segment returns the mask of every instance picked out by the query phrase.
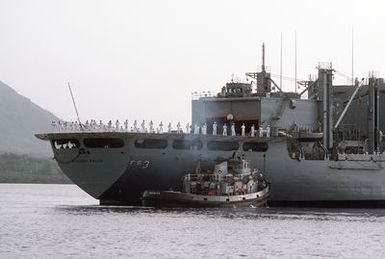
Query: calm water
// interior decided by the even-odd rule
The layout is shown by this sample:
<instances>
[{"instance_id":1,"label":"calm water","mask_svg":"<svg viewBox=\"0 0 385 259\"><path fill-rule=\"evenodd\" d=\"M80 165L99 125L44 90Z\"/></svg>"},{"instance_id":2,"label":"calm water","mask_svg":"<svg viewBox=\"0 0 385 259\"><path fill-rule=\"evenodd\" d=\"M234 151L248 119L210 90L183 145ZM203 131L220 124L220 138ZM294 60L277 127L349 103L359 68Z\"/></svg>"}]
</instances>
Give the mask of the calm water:
<instances>
[{"instance_id":1,"label":"calm water","mask_svg":"<svg viewBox=\"0 0 385 259\"><path fill-rule=\"evenodd\" d=\"M266 208L244 209L162 210L158 209L131 207L105 207L97 205L97 201L91 198L74 185L36 185L0 184L0 258L203 258L323 258L327 257L344 258L385 258L385 210L351 210Z\"/></svg>"}]
</instances>

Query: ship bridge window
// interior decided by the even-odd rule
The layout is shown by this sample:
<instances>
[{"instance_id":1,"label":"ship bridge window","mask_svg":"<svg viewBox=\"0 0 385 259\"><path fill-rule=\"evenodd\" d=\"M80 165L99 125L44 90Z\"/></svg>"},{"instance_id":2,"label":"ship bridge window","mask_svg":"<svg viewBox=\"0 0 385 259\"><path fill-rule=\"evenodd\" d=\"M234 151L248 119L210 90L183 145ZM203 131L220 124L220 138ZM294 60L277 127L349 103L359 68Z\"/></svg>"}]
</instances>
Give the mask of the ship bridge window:
<instances>
[{"instance_id":1,"label":"ship bridge window","mask_svg":"<svg viewBox=\"0 0 385 259\"><path fill-rule=\"evenodd\" d=\"M243 150L245 151L262 152L266 152L268 149L268 144L265 142L245 142L243 145Z\"/></svg>"},{"instance_id":2,"label":"ship bridge window","mask_svg":"<svg viewBox=\"0 0 385 259\"><path fill-rule=\"evenodd\" d=\"M124 142L122 139L116 138L87 138L85 139L84 140L84 145L88 148L120 148L124 147Z\"/></svg>"},{"instance_id":3,"label":"ship bridge window","mask_svg":"<svg viewBox=\"0 0 385 259\"><path fill-rule=\"evenodd\" d=\"M137 139L135 142L135 146L136 148L153 149L165 149L168 145L168 144L167 140L163 139Z\"/></svg>"},{"instance_id":4,"label":"ship bridge window","mask_svg":"<svg viewBox=\"0 0 385 259\"><path fill-rule=\"evenodd\" d=\"M211 141L207 143L207 149L211 151L219 150L222 151L229 151L238 150L239 148L239 144L238 142L234 142L216 141Z\"/></svg>"},{"instance_id":5,"label":"ship bridge window","mask_svg":"<svg viewBox=\"0 0 385 259\"><path fill-rule=\"evenodd\" d=\"M228 88L227 91L229 94L241 94L243 91L243 89L239 87L231 87L233 88Z\"/></svg>"},{"instance_id":6,"label":"ship bridge window","mask_svg":"<svg viewBox=\"0 0 385 259\"><path fill-rule=\"evenodd\" d=\"M172 145L174 149L183 150L201 150L203 145L203 143L199 140L175 140Z\"/></svg>"},{"instance_id":7,"label":"ship bridge window","mask_svg":"<svg viewBox=\"0 0 385 259\"><path fill-rule=\"evenodd\" d=\"M60 139L56 140L52 140L52 143L55 149L70 149L79 148L80 146L80 144L78 140L76 139Z\"/></svg>"}]
</instances>

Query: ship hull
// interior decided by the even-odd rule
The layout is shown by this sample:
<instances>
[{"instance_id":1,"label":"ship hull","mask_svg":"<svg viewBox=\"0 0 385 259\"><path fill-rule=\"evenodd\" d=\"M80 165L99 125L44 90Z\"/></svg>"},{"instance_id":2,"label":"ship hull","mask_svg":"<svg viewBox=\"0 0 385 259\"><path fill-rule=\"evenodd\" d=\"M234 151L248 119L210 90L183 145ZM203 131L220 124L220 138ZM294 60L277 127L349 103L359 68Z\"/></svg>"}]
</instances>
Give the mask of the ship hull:
<instances>
[{"instance_id":1,"label":"ship hull","mask_svg":"<svg viewBox=\"0 0 385 259\"><path fill-rule=\"evenodd\" d=\"M145 190L167 190L171 188L177 190L181 188L181 180L184 174L194 171L198 160L203 168L211 168L219 161L233 156L235 150L223 151L210 151L205 148L208 141L215 140L228 140L240 143L239 152L243 154L246 160L250 160L252 167L262 169L265 173L266 177L271 183L271 191L268 203L272 205L346 207L385 207L385 173L384 164L381 160L355 161L305 160L290 158L287 148L287 139L283 137L261 139L257 140L268 143L268 149L264 152L254 152L242 150L242 143L256 138L214 136L171 134L106 133L66 133L64 134L48 134L38 135L41 139L50 140L63 138L78 139L81 144L84 138L116 137L124 140L125 144L124 148L110 149L97 149L87 148L58 150L52 145L55 158L63 172L77 185L93 197L100 200L100 204L141 204L140 198ZM133 144L137 138L157 138L166 139L169 144L165 149L144 149L138 148ZM199 150L174 150L171 142L176 139L194 139L198 137L203 143L203 148Z\"/></svg>"}]
</instances>

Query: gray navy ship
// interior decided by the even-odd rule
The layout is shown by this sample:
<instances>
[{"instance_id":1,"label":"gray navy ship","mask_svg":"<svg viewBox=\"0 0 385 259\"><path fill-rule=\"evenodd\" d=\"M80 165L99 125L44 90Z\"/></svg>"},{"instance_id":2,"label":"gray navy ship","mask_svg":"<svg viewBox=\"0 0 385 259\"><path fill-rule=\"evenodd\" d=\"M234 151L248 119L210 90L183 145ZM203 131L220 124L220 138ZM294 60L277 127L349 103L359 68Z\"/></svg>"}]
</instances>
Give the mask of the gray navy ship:
<instances>
[{"instance_id":1,"label":"gray navy ship","mask_svg":"<svg viewBox=\"0 0 385 259\"><path fill-rule=\"evenodd\" d=\"M183 131L178 123L176 131L169 125L164 132L162 123L156 130L152 123L138 127L136 122L130 130L125 122L124 126L92 122L85 125L63 123L55 124L53 132L36 134L37 138L49 141L53 150L54 157L62 170L74 183L102 204L125 205L140 204L144 190L180 190L182 178L186 171L193 171L198 161L203 170L231 157L234 152L240 153L256 168L263 170L267 179L271 182L269 205L357 207L385 207L385 160L383 134L385 127L385 119L382 113L385 109L385 80L372 75L347 85L333 85L335 71L330 64L318 66L318 77L312 80L298 82L304 89L300 92L283 92L266 69L263 55L262 65L258 72L246 73L249 80L245 83L230 81L216 94L192 94L192 126Z\"/></svg>"}]
</instances>

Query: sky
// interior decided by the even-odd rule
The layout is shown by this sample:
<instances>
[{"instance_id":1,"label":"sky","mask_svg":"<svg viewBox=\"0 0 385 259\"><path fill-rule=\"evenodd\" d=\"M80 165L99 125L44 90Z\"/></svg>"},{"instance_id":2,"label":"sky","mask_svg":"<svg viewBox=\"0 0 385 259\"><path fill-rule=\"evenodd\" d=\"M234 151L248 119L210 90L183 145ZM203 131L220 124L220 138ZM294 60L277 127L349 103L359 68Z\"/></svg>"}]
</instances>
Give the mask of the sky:
<instances>
[{"instance_id":1,"label":"sky","mask_svg":"<svg viewBox=\"0 0 385 259\"><path fill-rule=\"evenodd\" d=\"M335 77L336 82L346 84L352 73L352 41L354 45L354 75L359 78L366 77L369 71L376 71L380 77L385 75L385 32L384 1L349 1L327 0L321 1L301 0L281 1L277 0L257 1L196 0L192 1L174 0L107 1L87 0L40 1L0 0L0 80L45 109L65 120L75 120L76 116L67 85L70 81L82 122L88 119L105 120L142 120L167 123L191 122L191 93L195 91L219 92L222 86L233 78L245 82L244 72L255 71L261 63L261 46L264 41L266 48L266 64L274 75L280 75L280 50L282 34L282 75L292 79L283 81L283 90L294 91L295 63L295 33L297 37L297 79L307 79L310 74L315 74L318 62L331 62L338 73ZM272 77L278 83L280 78Z\"/></svg>"}]
</instances>

